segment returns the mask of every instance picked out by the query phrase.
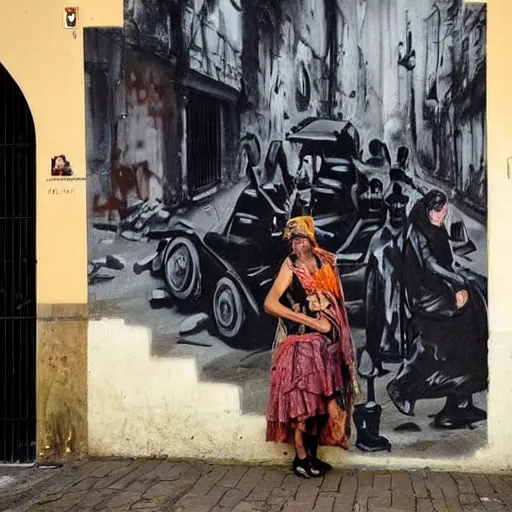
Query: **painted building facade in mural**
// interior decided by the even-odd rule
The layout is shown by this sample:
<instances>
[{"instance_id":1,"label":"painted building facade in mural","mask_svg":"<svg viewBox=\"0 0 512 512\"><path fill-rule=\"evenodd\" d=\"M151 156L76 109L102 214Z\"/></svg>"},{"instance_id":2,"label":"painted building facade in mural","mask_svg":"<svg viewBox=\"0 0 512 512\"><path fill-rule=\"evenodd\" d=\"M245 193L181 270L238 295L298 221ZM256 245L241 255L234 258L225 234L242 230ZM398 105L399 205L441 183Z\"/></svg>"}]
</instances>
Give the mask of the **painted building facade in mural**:
<instances>
[{"instance_id":1,"label":"painted building facade in mural","mask_svg":"<svg viewBox=\"0 0 512 512\"><path fill-rule=\"evenodd\" d=\"M118 317L151 328L153 357L196 356L204 380L236 383L243 389L243 411L264 415L269 391L269 370L277 321L263 310L263 302L289 249L281 234L291 216L313 215L319 246L336 255L364 398L353 413L355 450L415 455L426 449L441 456L471 452L486 443L487 315L485 63L486 5L416 0L192 0L188 1L126 0L124 30L87 29L85 48L89 226L90 315Z\"/></svg>"}]
</instances>

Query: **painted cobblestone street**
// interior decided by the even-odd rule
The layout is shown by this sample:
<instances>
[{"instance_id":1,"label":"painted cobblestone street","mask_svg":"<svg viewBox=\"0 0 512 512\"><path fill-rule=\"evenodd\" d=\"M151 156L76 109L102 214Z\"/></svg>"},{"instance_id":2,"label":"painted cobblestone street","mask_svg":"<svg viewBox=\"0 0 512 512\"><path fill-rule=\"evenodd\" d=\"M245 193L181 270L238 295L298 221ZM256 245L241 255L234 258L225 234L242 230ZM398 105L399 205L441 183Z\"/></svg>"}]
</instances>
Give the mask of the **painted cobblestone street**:
<instances>
[{"instance_id":1,"label":"painted cobblestone street","mask_svg":"<svg viewBox=\"0 0 512 512\"><path fill-rule=\"evenodd\" d=\"M512 475L478 475L454 473L334 470L323 478L307 480L298 479L285 468L210 465L202 462L145 460L80 460L57 469L0 469L0 510L16 512L27 511L61 511L142 510L184 512L249 512L253 511L282 512L425 512L512 511Z\"/></svg>"}]
</instances>

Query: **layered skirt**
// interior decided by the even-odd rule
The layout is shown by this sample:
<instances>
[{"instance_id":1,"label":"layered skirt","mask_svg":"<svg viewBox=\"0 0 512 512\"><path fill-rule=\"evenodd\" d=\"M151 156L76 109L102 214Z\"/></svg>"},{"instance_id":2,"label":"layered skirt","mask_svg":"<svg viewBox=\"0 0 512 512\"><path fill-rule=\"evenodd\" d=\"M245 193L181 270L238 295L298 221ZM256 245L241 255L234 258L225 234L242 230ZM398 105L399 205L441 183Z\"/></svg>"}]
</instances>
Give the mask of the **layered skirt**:
<instances>
[{"instance_id":1,"label":"layered skirt","mask_svg":"<svg viewBox=\"0 0 512 512\"><path fill-rule=\"evenodd\" d=\"M290 335L281 344L274 355L271 367L271 386L267 409L267 441L293 443L295 429L299 428L307 434L319 435L319 445L337 446L348 450L348 440L350 436L350 406L343 410L336 399L336 395L343 393L343 381L341 359L339 344L318 332L300 335Z\"/></svg>"}]
</instances>

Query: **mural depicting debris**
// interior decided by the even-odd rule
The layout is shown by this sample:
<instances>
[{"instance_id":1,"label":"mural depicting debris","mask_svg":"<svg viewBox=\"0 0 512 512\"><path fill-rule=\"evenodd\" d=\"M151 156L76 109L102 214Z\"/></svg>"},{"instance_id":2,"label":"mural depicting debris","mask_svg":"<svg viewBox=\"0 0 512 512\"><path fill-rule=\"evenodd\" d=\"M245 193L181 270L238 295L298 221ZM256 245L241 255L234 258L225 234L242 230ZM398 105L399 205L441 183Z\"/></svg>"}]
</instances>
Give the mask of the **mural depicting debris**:
<instances>
[{"instance_id":1,"label":"mural depicting debris","mask_svg":"<svg viewBox=\"0 0 512 512\"><path fill-rule=\"evenodd\" d=\"M89 285L95 284L112 280L116 277L115 274L109 273L102 270L103 269L121 270L125 268L126 264L123 258L113 255L108 255L105 257L96 259L89 262L88 269L88 278Z\"/></svg>"},{"instance_id":2,"label":"mural depicting debris","mask_svg":"<svg viewBox=\"0 0 512 512\"><path fill-rule=\"evenodd\" d=\"M277 321L263 311L263 302L289 249L281 233L289 217L313 215L319 246L335 254L352 333L358 353L358 372L366 397L354 410L354 450L375 453L391 451L413 457L428 449L429 456L461 456L486 444L487 351L486 10L485 5L454 0L433 3L415 0L125 0L125 29L86 29L85 48L89 237L90 315L117 317L151 329L154 357L196 356L204 380L236 383L243 388L243 411L264 415L269 388L269 366Z\"/></svg>"}]
</instances>

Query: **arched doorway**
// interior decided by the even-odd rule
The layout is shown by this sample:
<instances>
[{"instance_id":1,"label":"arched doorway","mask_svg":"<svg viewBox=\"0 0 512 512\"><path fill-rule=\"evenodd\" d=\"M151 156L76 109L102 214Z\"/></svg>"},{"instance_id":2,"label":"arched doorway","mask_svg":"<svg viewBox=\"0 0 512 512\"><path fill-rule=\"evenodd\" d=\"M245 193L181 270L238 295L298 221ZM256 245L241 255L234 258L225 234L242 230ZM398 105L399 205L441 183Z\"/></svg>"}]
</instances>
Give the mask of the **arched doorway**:
<instances>
[{"instance_id":1,"label":"arched doorway","mask_svg":"<svg viewBox=\"0 0 512 512\"><path fill-rule=\"evenodd\" d=\"M36 234L35 230L36 214L36 158L35 127L29 107L21 90L6 69L0 63L0 463L29 463L34 461L36 456L36 259Z\"/></svg>"}]
</instances>

